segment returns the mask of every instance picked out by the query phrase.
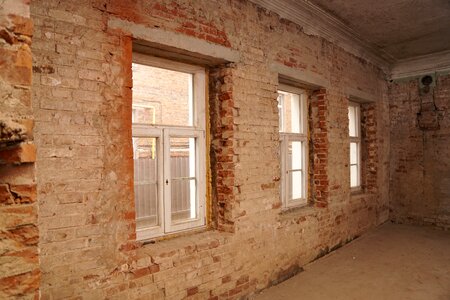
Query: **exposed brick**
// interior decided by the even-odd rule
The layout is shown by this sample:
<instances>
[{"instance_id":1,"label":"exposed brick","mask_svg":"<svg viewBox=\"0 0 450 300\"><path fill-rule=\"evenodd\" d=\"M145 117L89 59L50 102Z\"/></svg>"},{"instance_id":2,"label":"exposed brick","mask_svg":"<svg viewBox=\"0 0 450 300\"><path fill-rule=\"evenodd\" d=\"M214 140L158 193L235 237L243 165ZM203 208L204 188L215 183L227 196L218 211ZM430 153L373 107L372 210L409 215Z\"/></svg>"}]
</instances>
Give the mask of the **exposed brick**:
<instances>
[{"instance_id":1,"label":"exposed brick","mask_svg":"<svg viewBox=\"0 0 450 300\"><path fill-rule=\"evenodd\" d=\"M36 148L34 144L22 143L18 146L4 149L0 149L0 164L4 164L17 163L15 164L24 163L30 163L36 161Z\"/></svg>"},{"instance_id":2,"label":"exposed brick","mask_svg":"<svg viewBox=\"0 0 450 300\"><path fill-rule=\"evenodd\" d=\"M449 211L444 208L450 206L449 189L450 176L448 169L450 162L450 150L449 146L450 136L449 100L450 80L450 75L438 75L436 79L435 86L429 93L425 94L419 88L419 78L390 84L389 90L390 106L390 139L391 143L390 152L390 199L391 219L397 223L408 223L433 226L448 230L450 226L450 218ZM435 112L434 120L427 124L421 114L428 112ZM376 165L372 165L373 172L378 172Z\"/></svg>"},{"instance_id":3,"label":"exposed brick","mask_svg":"<svg viewBox=\"0 0 450 300\"><path fill-rule=\"evenodd\" d=\"M249 281L249 277L248 275L244 275L240 277L236 282L236 286L238 286L243 284Z\"/></svg>"},{"instance_id":4,"label":"exposed brick","mask_svg":"<svg viewBox=\"0 0 450 300\"><path fill-rule=\"evenodd\" d=\"M376 66L350 54L321 38L304 34L303 29L246 1L131 1L107 0L82 1L66 0L56 4L51 1L31 1L32 18L35 23L33 42L33 114L36 118L37 171L38 179L37 191L40 215L40 263L43 273L40 292L43 299L64 298L182 299L190 296L195 299L244 299L277 279L282 280L299 268L321 253L321 249L332 249L337 240L345 240L385 221L384 214L387 208L387 185L382 185L388 173L386 169L386 146L379 137L386 134L385 102L376 103L376 114L368 116L367 132L377 137L367 137L367 143L374 143L377 147L368 147L367 167L373 180L366 183L374 188L359 198L350 197L346 164L348 160L347 105L342 96L350 82L363 90L385 95L385 76ZM211 195L208 205L208 229L201 232L180 233L175 237L164 237L154 242L136 241L136 229L133 181L133 153L131 141L132 95L138 97L135 87L142 84L131 73L133 40L129 33L111 29L108 23L111 18L120 18L134 24L191 37L230 48L239 53L239 62L208 67L209 120ZM277 96L278 76L269 67L275 61L297 70L307 70L332 80L328 90L310 91L310 143L309 206L301 216L286 212L281 213L279 144ZM160 113L177 105L164 100L169 90L175 90L175 76L163 83L154 72L148 72L148 90L143 90L141 97L150 97L156 104L156 116L181 120L185 112L180 107L177 114ZM10 215L24 215L34 211L15 209L6 187L0 191ZM29 79L7 73L16 82ZM16 61L17 54L7 53L8 61ZM302 248L298 243L292 236L302 236Z\"/></svg>"},{"instance_id":5,"label":"exposed brick","mask_svg":"<svg viewBox=\"0 0 450 300\"><path fill-rule=\"evenodd\" d=\"M372 103L361 105L361 129L363 137L362 148L362 188L366 191L372 193L376 193L377 189L378 159L377 127L376 106Z\"/></svg>"},{"instance_id":6,"label":"exposed brick","mask_svg":"<svg viewBox=\"0 0 450 300\"><path fill-rule=\"evenodd\" d=\"M328 192L329 188L328 175L327 171L328 167L329 144L328 137L328 125L327 118L328 108L326 100L327 92L324 88L315 92L311 98L312 114L310 114L311 140L310 146L313 150L310 149L310 171L313 175L311 176L312 186L312 192L313 202L319 208L327 207L328 203Z\"/></svg>"},{"instance_id":7,"label":"exposed brick","mask_svg":"<svg viewBox=\"0 0 450 300\"><path fill-rule=\"evenodd\" d=\"M192 288L188 288L187 291L187 295L188 297L194 295L198 293L198 287L190 287Z\"/></svg>"},{"instance_id":8,"label":"exposed brick","mask_svg":"<svg viewBox=\"0 0 450 300\"><path fill-rule=\"evenodd\" d=\"M36 148L33 142L33 113L31 105L32 59L30 44L33 31L33 23L29 16L29 1L21 1L7 0L2 2L0 11L0 142L0 254L2 261L0 265L0 299L7 299L37 299L39 295L40 272L38 254L39 229L37 223L37 211L34 163L36 159Z\"/></svg>"},{"instance_id":9,"label":"exposed brick","mask_svg":"<svg viewBox=\"0 0 450 300\"><path fill-rule=\"evenodd\" d=\"M11 15L10 17L12 22L14 26L14 33L16 34L25 35L31 37L33 33L33 23L31 19L20 16L15 15Z\"/></svg>"}]
</instances>

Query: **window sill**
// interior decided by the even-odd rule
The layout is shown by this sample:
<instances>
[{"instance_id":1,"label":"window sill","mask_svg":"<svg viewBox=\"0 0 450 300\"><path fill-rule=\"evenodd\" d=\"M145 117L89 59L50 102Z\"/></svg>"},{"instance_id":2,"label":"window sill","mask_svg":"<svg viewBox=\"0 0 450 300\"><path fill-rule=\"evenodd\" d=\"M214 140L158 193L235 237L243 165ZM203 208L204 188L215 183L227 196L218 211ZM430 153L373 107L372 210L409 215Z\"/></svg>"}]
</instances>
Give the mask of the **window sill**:
<instances>
[{"instance_id":1,"label":"window sill","mask_svg":"<svg viewBox=\"0 0 450 300\"><path fill-rule=\"evenodd\" d=\"M144 252L151 251L152 255L159 252L169 252L174 251L188 247L199 250L209 248L215 248L222 244L226 243L233 234L231 233L218 231L214 229L206 227L175 233L155 238L138 241L141 245L140 250Z\"/></svg>"},{"instance_id":2,"label":"window sill","mask_svg":"<svg viewBox=\"0 0 450 300\"><path fill-rule=\"evenodd\" d=\"M361 187L353 187L355 188L350 188L350 196L354 196L364 194L365 192L365 190Z\"/></svg>"},{"instance_id":3,"label":"window sill","mask_svg":"<svg viewBox=\"0 0 450 300\"><path fill-rule=\"evenodd\" d=\"M280 216L285 217L287 218L292 216L297 217L303 216L310 215L316 212L316 207L311 203L307 203L302 205L286 208L283 208L279 214Z\"/></svg>"},{"instance_id":4,"label":"window sill","mask_svg":"<svg viewBox=\"0 0 450 300\"><path fill-rule=\"evenodd\" d=\"M139 239L137 241L138 243L142 243L143 246L150 244L154 244L159 243L163 241L166 241L183 237L186 237L199 234L212 230L213 229L205 225L204 226L193 228L188 229L184 230L157 236Z\"/></svg>"},{"instance_id":5,"label":"window sill","mask_svg":"<svg viewBox=\"0 0 450 300\"><path fill-rule=\"evenodd\" d=\"M371 193L364 188L350 189L350 198L356 198L365 197L371 195L373 195L373 193Z\"/></svg>"}]
</instances>

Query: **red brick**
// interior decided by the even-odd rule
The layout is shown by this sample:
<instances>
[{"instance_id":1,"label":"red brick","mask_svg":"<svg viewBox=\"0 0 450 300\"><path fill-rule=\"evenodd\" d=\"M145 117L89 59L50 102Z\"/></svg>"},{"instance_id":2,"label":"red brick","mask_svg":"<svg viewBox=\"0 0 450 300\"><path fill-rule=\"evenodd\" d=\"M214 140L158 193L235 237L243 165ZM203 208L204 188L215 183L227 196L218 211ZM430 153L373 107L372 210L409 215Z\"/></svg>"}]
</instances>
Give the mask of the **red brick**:
<instances>
[{"instance_id":1,"label":"red brick","mask_svg":"<svg viewBox=\"0 0 450 300\"><path fill-rule=\"evenodd\" d=\"M8 164L12 163L16 164L21 163L28 163L36 161L36 148L34 144L22 143L18 146L0 150L0 164Z\"/></svg>"},{"instance_id":2,"label":"red brick","mask_svg":"<svg viewBox=\"0 0 450 300\"><path fill-rule=\"evenodd\" d=\"M188 297L194 295L198 293L198 287L196 286L197 287L192 287L187 289L187 295Z\"/></svg>"}]
</instances>

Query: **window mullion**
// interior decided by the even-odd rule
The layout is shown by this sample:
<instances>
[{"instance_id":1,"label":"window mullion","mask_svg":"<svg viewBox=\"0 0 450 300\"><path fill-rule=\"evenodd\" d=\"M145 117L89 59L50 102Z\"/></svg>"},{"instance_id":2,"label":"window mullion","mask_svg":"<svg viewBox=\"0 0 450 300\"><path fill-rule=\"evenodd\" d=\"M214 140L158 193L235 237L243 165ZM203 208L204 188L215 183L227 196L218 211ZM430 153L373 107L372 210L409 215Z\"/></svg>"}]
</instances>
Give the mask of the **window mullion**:
<instances>
[{"instance_id":1,"label":"window mullion","mask_svg":"<svg viewBox=\"0 0 450 300\"><path fill-rule=\"evenodd\" d=\"M280 163L281 171L281 199L284 207L285 205L286 207L287 199L287 195L286 191L287 187L286 173L287 163L287 152L286 139L286 135L282 133L280 135L280 145L281 165Z\"/></svg>"},{"instance_id":2,"label":"window mullion","mask_svg":"<svg viewBox=\"0 0 450 300\"><path fill-rule=\"evenodd\" d=\"M360 105L356 103L350 102L349 105L349 134L350 156L349 155L350 163L349 162L350 169L350 188L359 188L361 185L361 162L362 164L361 155L361 133L360 110ZM352 144L354 144L356 148L356 153L352 155ZM350 136L352 125L354 128L354 136ZM353 155L356 155L356 163L352 163ZM353 168L356 167L356 170ZM353 114L351 113L353 110Z\"/></svg>"},{"instance_id":3,"label":"window mullion","mask_svg":"<svg viewBox=\"0 0 450 300\"><path fill-rule=\"evenodd\" d=\"M170 231L171 223L172 223L171 218L171 178L170 155L170 129L164 129L163 132L163 182L162 182L164 189L163 197L164 217L164 232L167 233Z\"/></svg>"},{"instance_id":4,"label":"window mullion","mask_svg":"<svg viewBox=\"0 0 450 300\"><path fill-rule=\"evenodd\" d=\"M361 185L361 143L359 140L357 143L357 186L360 187Z\"/></svg>"},{"instance_id":5,"label":"window mullion","mask_svg":"<svg viewBox=\"0 0 450 300\"><path fill-rule=\"evenodd\" d=\"M288 166L289 160L288 162L289 152L289 136L286 136L284 141L285 143L284 149L285 159L284 173L285 179L285 186L284 190L285 194L285 206L288 206L289 200L288 196L289 194L288 192L291 187L289 184L288 171Z\"/></svg>"}]
</instances>

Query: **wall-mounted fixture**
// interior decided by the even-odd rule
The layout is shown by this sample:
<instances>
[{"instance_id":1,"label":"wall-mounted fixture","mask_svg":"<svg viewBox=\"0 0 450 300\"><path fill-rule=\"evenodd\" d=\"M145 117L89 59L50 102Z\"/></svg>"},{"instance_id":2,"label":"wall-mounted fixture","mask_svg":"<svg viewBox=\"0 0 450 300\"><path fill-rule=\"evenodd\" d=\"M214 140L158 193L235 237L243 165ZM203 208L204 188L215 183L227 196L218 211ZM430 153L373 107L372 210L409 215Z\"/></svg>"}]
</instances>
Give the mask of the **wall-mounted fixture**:
<instances>
[{"instance_id":1,"label":"wall-mounted fixture","mask_svg":"<svg viewBox=\"0 0 450 300\"><path fill-rule=\"evenodd\" d=\"M435 130L439 129L439 125L438 112L434 100L434 90L436 79L434 74L430 75L425 75L419 79L420 112L417 115L418 125L421 130Z\"/></svg>"}]
</instances>

